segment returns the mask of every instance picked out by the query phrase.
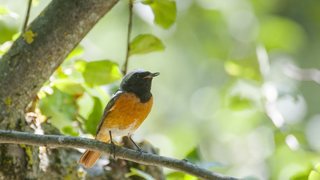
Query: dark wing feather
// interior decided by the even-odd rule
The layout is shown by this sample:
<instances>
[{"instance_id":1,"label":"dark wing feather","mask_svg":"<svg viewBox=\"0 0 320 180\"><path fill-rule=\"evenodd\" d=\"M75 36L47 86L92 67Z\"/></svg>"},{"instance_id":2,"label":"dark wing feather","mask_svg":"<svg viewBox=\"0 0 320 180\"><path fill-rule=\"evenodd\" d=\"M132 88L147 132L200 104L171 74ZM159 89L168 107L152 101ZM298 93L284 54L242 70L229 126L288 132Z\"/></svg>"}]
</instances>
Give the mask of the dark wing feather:
<instances>
[{"instance_id":1,"label":"dark wing feather","mask_svg":"<svg viewBox=\"0 0 320 180\"><path fill-rule=\"evenodd\" d=\"M102 125L104 121L104 120L108 114L110 109L112 108L116 101L121 95L122 93L123 95L123 91L117 91L115 95L111 98L104 110L104 112L99 124L97 129L96 134L98 134L98 132L99 132Z\"/></svg>"}]
</instances>

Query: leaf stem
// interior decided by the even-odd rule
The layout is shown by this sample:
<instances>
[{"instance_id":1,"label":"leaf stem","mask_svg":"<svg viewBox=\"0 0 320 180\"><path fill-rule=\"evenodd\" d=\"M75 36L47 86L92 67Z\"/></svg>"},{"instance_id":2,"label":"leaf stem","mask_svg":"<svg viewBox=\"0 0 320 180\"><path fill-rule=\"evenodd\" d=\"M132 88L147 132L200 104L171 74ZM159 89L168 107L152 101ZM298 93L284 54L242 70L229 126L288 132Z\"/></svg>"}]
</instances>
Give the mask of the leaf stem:
<instances>
[{"instance_id":1,"label":"leaf stem","mask_svg":"<svg viewBox=\"0 0 320 180\"><path fill-rule=\"evenodd\" d=\"M22 31L23 32L25 32L27 27L28 22L30 15L31 6L32 4L32 0L29 0L28 3L27 11L26 14L23 26Z\"/></svg>"},{"instance_id":2,"label":"leaf stem","mask_svg":"<svg viewBox=\"0 0 320 180\"><path fill-rule=\"evenodd\" d=\"M133 11L133 0L129 0L129 18L128 23L127 40L127 46L126 55L122 70L123 75L126 75L127 74L128 64L130 53L130 43L132 27Z\"/></svg>"}]
</instances>

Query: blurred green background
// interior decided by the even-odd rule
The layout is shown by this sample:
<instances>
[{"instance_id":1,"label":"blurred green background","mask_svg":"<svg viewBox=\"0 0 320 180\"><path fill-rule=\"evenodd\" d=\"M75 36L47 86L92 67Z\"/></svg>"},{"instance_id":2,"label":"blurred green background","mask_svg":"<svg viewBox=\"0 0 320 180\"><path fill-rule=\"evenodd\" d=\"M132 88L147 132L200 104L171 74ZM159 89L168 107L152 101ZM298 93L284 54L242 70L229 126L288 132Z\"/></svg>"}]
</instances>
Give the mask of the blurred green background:
<instances>
[{"instance_id":1,"label":"blurred green background","mask_svg":"<svg viewBox=\"0 0 320 180\"><path fill-rule=\"evenodd\" d=\"M150 115L135 134L134 140L147 140L160 149L160 154L181 159L187 157L205 167L224 174L239 177L249 177L257 179L320 179L319 153L320 149L320 98L319 94L320 72L320 1L306 0L177 0L177 17L174 25L168 29L164 29L154 24L151 8L138 2L134 5L133 37L140 34L150 33L158 37L165 46L165 51L133 56L129 63L129 70L141 68L162 74L153 81L154 106ZM38 105L42 114L51 117L47 120L67 135L83 136L94 132L105 105L119 84L119 68L123 63L125 57L127 24L128 18L127 1L121 0L112 11L103 18L90 32L39 92L40 101ZM26 9L27 1L0 0L0 56L6 51L12 42L12 37L21 30ZM39 0L32 3L31 20L35 18L50 1L46 0ZM108 60L95 64L99 60Z\"/></svg>"}]
</instances>

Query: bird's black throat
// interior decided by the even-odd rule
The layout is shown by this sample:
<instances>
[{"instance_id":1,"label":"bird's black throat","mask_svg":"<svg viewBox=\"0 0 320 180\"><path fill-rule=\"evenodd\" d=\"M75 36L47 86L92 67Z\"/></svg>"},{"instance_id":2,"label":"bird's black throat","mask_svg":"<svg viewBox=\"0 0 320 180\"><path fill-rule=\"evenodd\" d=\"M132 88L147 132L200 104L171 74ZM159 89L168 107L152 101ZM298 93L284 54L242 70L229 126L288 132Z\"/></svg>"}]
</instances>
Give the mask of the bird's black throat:
<instances>
[{"instance_id":1,"label":"bird's black throat","mask_svg":"<svg viewBox=\"0 0 320 180\"><path fill-rule=\"evenodd\" d=\"M137 95L141 102L144 103L148 102L152 96L151 92L147 92L149 93L135 93L135 95Z\"/></svg>"},{"instance_id":2,"label":"bird's black throat","mask_svg":"<svg viewBox=\"0 0 320 180\"><path fill-rule=\"evenodd\" d=\"M121 90L124 91L133 93L139 98L142 103L148 102L152 96L151 89L151 85L152 79L148 79L148 80L136 82L134 83L128 83L122 84Z\"/></svg>"}]
</instances>

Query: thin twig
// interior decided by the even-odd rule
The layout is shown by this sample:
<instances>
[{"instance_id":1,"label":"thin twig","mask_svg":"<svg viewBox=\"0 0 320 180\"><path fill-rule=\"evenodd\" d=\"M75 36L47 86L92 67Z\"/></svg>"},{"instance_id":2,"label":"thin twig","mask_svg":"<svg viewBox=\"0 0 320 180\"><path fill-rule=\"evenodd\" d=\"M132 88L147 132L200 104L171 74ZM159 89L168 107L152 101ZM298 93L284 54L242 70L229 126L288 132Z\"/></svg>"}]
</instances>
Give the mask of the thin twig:
<instances>
[{"instance_id":1,"label":"thin twig","mask_svg":"<svg viewBox=\"0 0 320 180\"><path fill-rule=\"evenodd\" d=\"M115 146L98 141L90 139L85 138L75 137L56 135L40 135L23 132L3 130L0 130L0 143L25 144L30 145L52 147L77 148L81 148L98 151L107 154L113 153L112 148L114 148L115 152L114 154L117 158L131 161L147 165L161 166L185 172L203 179L214 180L223 180L225 179L236 180L237 178L230 177L221 175L210 171L200 167L185 160L180 160L148 153L141 152L117 146Z\"/></svg>"},{"instance_id":2,"label":"thin twig","mask_svg":"<svg viewBox=\"0 0 320 180\"><path fill-rule=\"evenodd\" d=\"M126 55L122 70L123 75L126 75L128 67L128 63L130 54L129 55L130 51L130 45L131 35L132 27L133 11L133 0L129 0L129 18L128 23L127 40L127 46Z\"/></svg>"},{"instance_id":3,"label":"thin twig","mask_svg":"<svg viewBox=\"0 0 320 180\"><path fill-rule=\"evenodd\" d=\"M84 128L82 127L82 123L83 125L85 120L86 122L86 120L83 116L78 113L76 115L75 121L76 121L79 128L82 132L85 132Z\"/></svg>"},{"instance_id":4,"label":"thin twig","mask_svg":"<svg viewBox=\"0 0 320 180\"><path fill-rule=\"evenodd\" d=\"M30 17L30 13L32 1L33 0L29 0L28 3L27 11L26 14L23 26L22 31L23 32L25 32L27 27L29 18Z\"/></svg>"}]
</instances>

